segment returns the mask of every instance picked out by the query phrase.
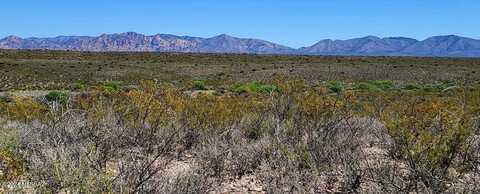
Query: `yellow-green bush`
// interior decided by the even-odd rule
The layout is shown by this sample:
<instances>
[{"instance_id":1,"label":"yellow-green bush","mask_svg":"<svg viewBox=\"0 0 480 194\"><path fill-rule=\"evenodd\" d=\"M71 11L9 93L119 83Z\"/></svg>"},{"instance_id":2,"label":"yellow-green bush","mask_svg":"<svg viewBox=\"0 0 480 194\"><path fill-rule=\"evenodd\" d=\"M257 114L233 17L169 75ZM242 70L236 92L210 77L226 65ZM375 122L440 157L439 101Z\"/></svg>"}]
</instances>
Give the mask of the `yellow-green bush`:
<instances>
[{"instance_id":1,"label":"yellow-green bush","mask_svg":"<svg viewBox=\"0 0 480 194\"><path fill-rule=\"evenodd\" d=\"M6 149L1 149L0 147L0 164L3 166L0 166L0 183L3 181L9 181L16 180L21 176L24 174L24 170L23 163L22 159L20 158L16 155L10 150Z\"/></svg>"},{"instance_id":2,"label":"yellow-green bush","mask_svg":"<svg viewBox=\"0 0 480 194\"><path fill-rule=\"evenodd\" d=\"M15 153L18 149L19 134L17 129L4 128L2 122L0 122L0 183L3 181L11 181L19 179L24 173L23 158L17 153Z\"/></svg>"},{"instance_id":3,"label":"yellow-green bush","mask_svg":"<svg viewBox=\"0 0 480 194\"><path fill-rule=\"evenodd\" d=\"M449 174L449 168L457 169L462 168L463 163L456 160L466 154L469 143L467 140L473 135L473 124L472 120L475 116L464 105L464 98L451 97L447 98L437 97L431 97L429 98L419 98L407 99L394 103L385 110L381 116L381 118L394 142L393 149L391 154L406 162L410 169L410 173L421 181L425 187L429 188L437 192L444 192L448 187L444 180L450 179Z\"/></svg>"},{"instance_id":4,"label":"yellow-green bush","mask_svg":"<svg viewBox=\"0 0 480 194\"><path fill-rule=\"evenodd\" d=\"M47 106L36 101L31 98L25 97L17 97L12 97L12 102L4 103L0 103L0 112L9 119L13 120L28 121L39 120L41 121L47 119L52 116Z\"/></svg>"}]
</instances>

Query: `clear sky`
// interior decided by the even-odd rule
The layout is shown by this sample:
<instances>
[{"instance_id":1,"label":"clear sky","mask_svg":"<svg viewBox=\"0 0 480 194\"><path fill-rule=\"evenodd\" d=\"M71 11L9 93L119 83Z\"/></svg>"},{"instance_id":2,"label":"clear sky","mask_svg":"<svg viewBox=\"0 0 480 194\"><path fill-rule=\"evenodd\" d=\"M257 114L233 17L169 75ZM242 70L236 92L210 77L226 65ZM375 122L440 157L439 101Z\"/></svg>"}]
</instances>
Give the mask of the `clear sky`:
<instances>
[{"instance_id":1,"label":"clear sky","mask_svg":"<svg viewBox=\"0 0 480 194\"><path fill-rule=\"evenodd\" d=\"M403 36L421 39L434 35L445 35L454 34L480 39L480 0L100 0L5 0L0 3L0 37L15 35L23 37L49 37L61 35L98 35L104 33L111 33L133 31L150 35L160 33L208 37L224 33L235 36L264 39L293 47L309 46L321 39L329 38L336 39L343 39L373 35L384 37L389 36Z\"/></svg>"}]
</instances>

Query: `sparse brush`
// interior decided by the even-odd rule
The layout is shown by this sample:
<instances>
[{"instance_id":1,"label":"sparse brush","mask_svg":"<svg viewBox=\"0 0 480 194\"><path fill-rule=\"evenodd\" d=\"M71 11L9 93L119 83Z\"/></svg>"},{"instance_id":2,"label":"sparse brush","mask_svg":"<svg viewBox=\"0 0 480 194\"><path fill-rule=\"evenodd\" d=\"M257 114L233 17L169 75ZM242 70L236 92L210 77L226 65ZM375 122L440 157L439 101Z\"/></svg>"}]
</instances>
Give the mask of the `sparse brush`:
<instances>
[{"instance_id":1,"label":"sparse brush","mask_svg":"<svg viewBox=\"0 0 480 194\"><path fill-rule=\"evenodd\" d=\"M277 77L272 80L237 85L236 90L248 92L252 95L225 94L221 95L201 95L193 97L184 94L184 90L192 90L189 80L183 89L154 81L141 81L138 87L124 90L111 86L114 90L106 93L103 87L92 88L80 94L70 96L67 106L58 107L39 99L14 96L0 103L0 178L13 181L27 180L41 183L35 189L40 192L105 193L206 193L229 184L241 184L242 179L253 177L263 191L275 193L334 193L425 193L462 192L473 193L477 190L480 160L479 143L480 88L462 87L451 91L397 90L392 81L365 81L371 85L364 90L346 90L342 82L331 82L314 86L305 80ZM180 174L174 166L180 163L186 163L185 171ZM63 94L53 92L50 100L59 101Z\"/></svg>"}]
</instances>

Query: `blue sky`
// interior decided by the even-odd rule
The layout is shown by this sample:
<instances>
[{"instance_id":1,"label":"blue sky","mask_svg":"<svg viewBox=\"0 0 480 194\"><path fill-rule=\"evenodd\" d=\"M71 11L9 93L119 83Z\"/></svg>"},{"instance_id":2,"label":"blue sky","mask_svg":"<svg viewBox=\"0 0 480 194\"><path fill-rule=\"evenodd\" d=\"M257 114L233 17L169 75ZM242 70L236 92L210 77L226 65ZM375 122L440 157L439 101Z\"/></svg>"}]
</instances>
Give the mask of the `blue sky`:
<instances>
[{"instance_id":1,"label":"blue sky","mask_svg":"<svg viewBox=\"0 0 480 194\"><path fill-rule=\"evenodd\" d=\"M344 39L369 35L385 36L403 36L421 39L434 35L445 35L454 34L476 38L480 38L480 0L474 0L285 0L172 0L166 1L156 0L11 0L1 2L0 11L0 37L15 35L23 37L48 37L60 35L98 35L104 33L111 33L133 31L148 34L164 33L205 37L209 37L224 33L240 37L248 37L264 39L294 47L309 46L323 38Z\"/></svg>"}]
</instances>

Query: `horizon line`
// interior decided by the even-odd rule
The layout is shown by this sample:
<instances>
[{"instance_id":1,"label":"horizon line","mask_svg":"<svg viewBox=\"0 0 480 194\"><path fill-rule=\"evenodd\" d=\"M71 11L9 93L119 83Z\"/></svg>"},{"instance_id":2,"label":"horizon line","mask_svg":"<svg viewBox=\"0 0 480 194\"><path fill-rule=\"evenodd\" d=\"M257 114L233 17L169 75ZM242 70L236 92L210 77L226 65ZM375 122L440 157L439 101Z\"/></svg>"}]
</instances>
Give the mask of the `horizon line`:
<instances>
[{"instance_id":1,"label":"horizon line","mask_svg":"<svg viewBox=\"0 0 480 194\"><path fill-rule=\"evenodd\" d=\"M125 31L127 32L105 33L101 33L97 35L68 35L46 36L36 36L24 37L17 35L9 35L4 37L0 39L1 40L11 37L14 37L24 39L32 39L36 38L41 39L55 38L64 37L82 37L97 38L106 35L118 35L132 33L145 36L168 35L172 36L183 37L198 38L205 39L209 39L225 35L230 37L242 39L249 39L265 41L294 49L298 49L310 46L305 46L295 47L289 46L266 39L257 38L253 37L244 37L240 36L232 35L225 33L220 34L209 37L194 36L186 35L179 35L167 33L161 33L151 34L143 33L132 31ZM381 39L394 38L405 38L412 39L418 41L424 41L430 38L439 37L445 37L452 36L477 40L480 40L480 39L472 38L455 34L449 34L447 35L433 35L423 39L412 38L407 36L384 36L370 35L355 37L339 39L335 39L329 38L320 39L312 44L312 46L322 41L328 40L335 41L345 41L364 38L373 37Z\"/></svg>"}]
</instances>

